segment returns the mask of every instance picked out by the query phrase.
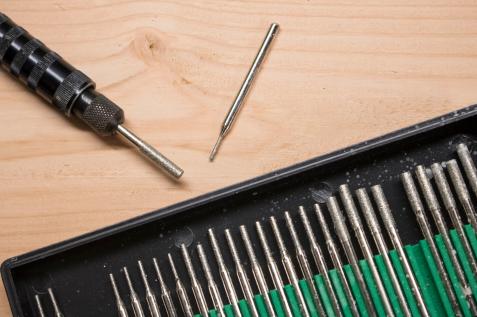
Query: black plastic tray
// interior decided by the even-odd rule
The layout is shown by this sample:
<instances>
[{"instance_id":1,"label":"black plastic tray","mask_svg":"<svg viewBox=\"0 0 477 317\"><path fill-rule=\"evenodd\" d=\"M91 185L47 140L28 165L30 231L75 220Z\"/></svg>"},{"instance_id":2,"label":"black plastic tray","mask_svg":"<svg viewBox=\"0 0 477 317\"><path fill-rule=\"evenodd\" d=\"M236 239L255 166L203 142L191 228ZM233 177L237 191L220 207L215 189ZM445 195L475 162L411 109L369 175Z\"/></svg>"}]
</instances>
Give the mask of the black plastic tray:
<instances>
[{"instance_id":1,"label":"black plastic tray","mask_svg":"<svg viewBox=\"0 0 477 317\"><path fill-rule=\"evenodd\" d=\"M69 240L10 259L3 263L1 272L13 315L26 317L35 316L34 294L45 293L48 286L54 289L61 307L66 316L117 316L116 309L107 274L111 272L115 273L121 292L126 299L127 288L120 270L123 266L128 266L133 279L137 284L137 290L143 299L142 285L137 268L137 260L142 259L152 281L153 271L151 257L157 257L169 285L173 285L166 256L168 252L172 253L186 287L190 284L177 246L181 243L194 246L198 242L203 242L211 262L215 265L206 233L208 228L214 227L220 243L224 241L222 230L229 227L236 238L242 258L247 259L238 234L238 225L247 224L253 240L257 241L253 224L257 220L267 220L269 216L276 215L282 227L283 221L282 213L287 210L296 218L298 205L304 205L309 211L315 202L323 202L341 183L348 183L352 189L378 184L382 184L395 216L404 244L416 243L421 237L417 224L405 198L399 179L399 173L419 165L456 158L455 145L464 141L472 149L476 144L477 105L465 108L432 120L323 156L193 199ZM189 248L195 265L200 267L194 248ZM227 262L232 262L224 244L223 252ZM261 251L257 244L258 258L264 260ZM271 232L268 223L264 222L267 234ZM47 311L51 313L51 307L47 306ZM312 219L314 226L318 227L317 223ZM199 278L202 272L198 269Z\"/></svg>"}]
</instances>

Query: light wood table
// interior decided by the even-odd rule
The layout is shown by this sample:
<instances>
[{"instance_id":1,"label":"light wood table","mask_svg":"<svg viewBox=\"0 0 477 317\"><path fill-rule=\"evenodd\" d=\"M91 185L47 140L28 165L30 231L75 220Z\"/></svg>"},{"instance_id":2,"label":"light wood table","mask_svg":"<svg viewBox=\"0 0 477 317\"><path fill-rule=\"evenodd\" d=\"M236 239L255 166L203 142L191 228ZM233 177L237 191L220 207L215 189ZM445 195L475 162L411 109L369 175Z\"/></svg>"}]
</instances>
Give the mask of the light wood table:
<instances>
[{"instance_id":1,"label":"light wood table","mask_svg":"<svg viewBox=\"0 0 477 317\"><path fill-rule=\"evenodd\" d=\"M158 1L148 0L53 0L21 1L1 0L0 9L95 80L99 89L123 107L127 116L127 126L173 159L186 170L181 184L174 184L128 147L116 140L103 140L79 124L74 125L2 72L0 76L0 260L68 238L329 152L477 102L477 5L475 1L415 0L338 0L273 0L225 1L207 0ZM273 20L281 24L281 31L232 132L225 141L214 163L208 163L208 154L218 134L220 125L269 26ZM3 289L0 296L0 316L10 315Z\"/></svg>"}]
</instances>

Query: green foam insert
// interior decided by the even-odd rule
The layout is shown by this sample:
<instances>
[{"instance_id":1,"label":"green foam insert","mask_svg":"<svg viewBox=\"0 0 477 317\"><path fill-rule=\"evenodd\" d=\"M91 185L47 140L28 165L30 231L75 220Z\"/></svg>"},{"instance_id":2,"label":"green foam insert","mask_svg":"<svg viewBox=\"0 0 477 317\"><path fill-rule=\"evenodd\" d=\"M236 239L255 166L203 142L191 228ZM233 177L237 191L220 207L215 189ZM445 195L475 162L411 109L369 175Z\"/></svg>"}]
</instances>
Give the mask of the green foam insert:
<instances>
[{"instance_id":1,"label":"green foam insert","mask_svg":"<svg viewBox=\"0 0 477 317\"><path fill-rule=\"evenodd\" d=\"M451 317L455 315L439 274L433 257L428 244L424 239L415 245L408 245L404 247L430 316L434 317L447 316ZM472 316L467 304L449 255L441 236L436 234L435 242L464 316ZM401 262L396 251L392 250L389 254L392 264L398 278L412 316L421 316ZM477 301L477 282L470 266L461 241L455 230L450 230L450 237L474 297ZM375 255L374 260L389 299L396 316L403 316L403 312L398 300L382 256ZM375 281L370 269L369 264L366 260L360 260L359 265L378 315L385 315L384 307L378 291L375 286ZM342 310L344 317L352 317L351 307L343 287L343 283L336 269L331 269L328 274ZM368 316L365 303L351 266L345 265L343 269L355 300L360 316ZM314 278L314 282L327 316L335 316L330 298L322 276L317 274ZM319 317L308 282L302 279L299 285L311 317ZM292 285L285 285L284 290L294 317L301 317L300 309L295 290ZM271 290L268 295L271 300L277 317L286 317L279 294L277 290ZM475 256L477 257L477 236L470 225L465 225L465 232ZM263 296L255 295L254 302L261 317L269 317ZM247 301L241 299L238 303L243 317L250 317L251 315ZM224 310L226 317L235 317L231 305L225 305ZM211 309L209 316L214 317L218 316L217 311ZM202 315L194 315L198 317Z\"/></svg>"}]
</instances>

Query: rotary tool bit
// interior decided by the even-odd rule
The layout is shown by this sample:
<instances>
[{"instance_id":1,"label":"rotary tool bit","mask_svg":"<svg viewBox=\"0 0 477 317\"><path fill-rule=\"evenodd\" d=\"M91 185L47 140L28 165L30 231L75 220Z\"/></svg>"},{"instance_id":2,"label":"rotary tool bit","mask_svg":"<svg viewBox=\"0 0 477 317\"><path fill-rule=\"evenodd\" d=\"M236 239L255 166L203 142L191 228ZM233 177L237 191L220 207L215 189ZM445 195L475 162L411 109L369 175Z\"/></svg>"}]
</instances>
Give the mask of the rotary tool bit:
<instances>
[{"instance_id":1,"label":"rotary tool bit","mask_svg":"<svg viewBox=\"0 0 477 317\"><path fill-rule=\"evenodd\" d=\"M165 282L157 260L156 258L153 258L153 263L161 290L161 297L165 307L168 317L177 317L177 314L173 301L170 291Z\"/></svg>"},{"instance_id":2,"label":"rotary tool bit","mask_svg":"<svg viewBox=\"0 0 477 317\"><path fill-rule=\"evenodd\" d=\"M410 172L401 173L401 178L408 200L415 215L422 232L429 246L431 253L436 264L439 275L442 281L447 295L451 303L454 313L458 316L462 316L457 299L453 291L452 284L447 273L435 242L430 223L424 211L424 207Z\"/></svg>"},{"instance_id":3,"label":"rotary tool bit","mask_svg":"<svg viewBox=\"0 0 477 317\"><path fill-rule=\"evenodd\" d=\"M222 141L229 132L241 108L256 75L270 47L273 40L279 29L279 25L275 23L272 23L263 42L247 75L232 105L229 110L223 123L221 129L219 136L209 156L209 160L213 161Z\"/></svg>"},{"instance_id":4,"label":"rotary tool bit","mask_svg":"<svg viewBox=\"0 0 477 317\"><path fill-rule=\"evenodd\" d=\"M255 224L256 229L262 248L264 252L268 268L273 282L276 290L278 291L285 314L288 317L293 317L289 303L286 294L285 294L283 281L281 277L279 269L272 252L270 248L265 234L262 226L260 222L256 221Z\"/></svg>"},{"instance_id":5,"label":"rotary tool bit","mask_svg":"<svg viewBox=\"0 0 477 317\"><path fill-rule=\"evenodd\" d=\"M305 230L310 246L313 258L317 267L319 272L323 278L325 287L330 299L332 306L334 314L339 317L343 316L340 305L337 298L336 294L333 288L331 280L328 274L328 270L324 256L322 251L320 247L317 242L316 237L312 229L310 222L303 206L299 206L299 214ZM352 294L346 294L350 299L350 306L353 312L353 316L359 316L359 313L356 308ZM345 286L345 292L347 289Z\"/></svg>"},{"instance_id":6,"label":"rotary tool bit","mask_svg":"<svg viewBox=\"0 0 477 317\"><path fill-rule=\"evenodd\" d=\"M39 317L46 317L39 295L36 295L34 296L36 304ZM120 317L124 317L122 316L120 315Z\"/></svg>"},{"instance_id":7,"label":"rotary tool bit","mask_svg":"<svg viewBox=\"0 0 477 317\"><path fill-rule=\"evenodd\" d=\"M423 317L428 317L430 316L423 298L418 284L402 244L393 215L383 191L381 185L375 185L370 188L372 193L385 227L388 233L392 243L398 254L405 271L413 293L416 299L418 307Z\"/></svg>"},{"instance_id":8,"label":"rotary tool bit","mask_svg":"<svg viewBox=\"0 0 477 317\"><path fill-rule=\"evenodd\" d=\"M111 284L114 294L119 317L128 317L127 309L119 293L114 276L112 275L114 274L109 274Z\"/></svg>"},{"instance_id":9,"label":"rotary tool bit","mask_svg":"<svg viewBox=\"0 0 477 317\"><path fill-rule=\"evenodd\" d=\"M52 288L48 288L48 290L47 290L52 304L54 311L54 313L55 317L64 317L64 316L60 309L55 296L53 292Z\"/></svg>"},{"instance_id":10,"label":"rotary tool bit","mask_svg":"<svg viewBox=\"0 0 477 317\"><path fill-rule=\"evenodd\" d=\"M451 218L451 220L456 230L464 248L468 260L475 278L477 278L477 263L475 258L469 241L466 235L464 230L464 226L451 190L447 181L444 174L442 166L437 163L433 163L431 167L434 177L436 183L445 207Z\"/></svg>"},{"instance_id":11,"label":"rotary tool bit","mask_svg":"<svg viewBox=\"0 0 477 317\"><path fill-rule=\"evenodd\" d=\"M95 89L96 84L82 72L76 69L62 58L0 12L0 63L12 76L17 78L31 90L69 117L73 115L79 118L98 134L102 136L110 136L118 133L133 145L156 165L173 177L178 178L182 176L183 170L151 146L139 138L124 126L124 114L122 109Z\"/></svg>"},{"instance_id":12,"label":"rotary tool bit","mask_svg":"<svg viewBox=\"0 0 477 317\"><path fill-rule=\"evenodd\" d=\"M161 316L160 311L155 294L153 292L150 287L147 277L147 275L143 266L142 261L139 260L138 263L140 274L142 278L146 293L146 301L148 305L149 310L152 317L159 317Z\"/></svg>"},{"instance_id":13,"label":"rotary tool bit","mask_svg":"<svg viewBox=\"0 0 477 317\"><path fill-rule=\"evenodd\" d=\"M377 248L383 259L388 273L390 277L394 287L397 293L401 288L400 283L390 258L389 255L389 250L387 246L373 207L370 199L365 188L361 188L356 190L356 195L358 199L359 204L367 224Z\"/></svg>"},{"instance_id":14,"label":"rotary tool bit","mask_svg":"<svg viewBox=\"0 0 477 317\"><path fill-rule=\"evenodd\" d=\"M276 317L273 306L268 293L269 291L263 271L258 261L256 256L247 230L245 226L241 225L239 228L242 239L248 256L254 277L258 288L260 293L263 297L266 307L268 316L272 317Z\"/></svg>"},{"instance_id":15,"label":"rotary tool bit","mask_svg":"<svg viewBox=\"0 0 477 317\"><path fill-rule=\"evenodd\" d=\"M224 305L221 297L219 289L212 274L208 260L203 249L202 244L198 244L197 247L198 256L203 270L205 275L209 291L213 304L218 316L225 317L223 310Z\"/></svg>"},{"instance_id":16,"label":"rotary tool bit","mask_svg":"<svg viewBox=\"0 0 477 317\"><path fill-rule=\"evenodd\" d=\"M174 277L175 283L176 292L179 299L180 304L185 317L193 317L194 313L185 288L179 276L173 259L170 253L168 253L168 259L171 270Z\"/></svg>"},{"instance_id":17,"label":"rotary tool bit","mask_svg":"<svg viewBox=\"0 0 477 317\"><path fill-rule=\"evenodd\" d=\"M461 143L462 144L457 145L457 151L459 158L460 162L461 162L470 185L476 198L477 196L477 169L474 163L470 152L468 148L465 144Z\"/></svg>"},{"instance_id":18,"label":"rotary tool bit","mask_svg":"<svg viewBox=\"0 0 477 317\"><path fill-rule=\"evenodd\" d=\"M291 257L288 252L279 228L275 216L270 217L270 222L275 239L277 243L280 254L281 259L290 283L293 285L298 301L300 312L302 316L308 317L310 316L308 312L306 302L302 293L299 283L299 279L297 274Z\"/></svg>"},{"instance_id":19,"label":"rotary tool bit","mask_svg":"<svg viewBox=\"0 0 477 317\"><path fill-rule=\"evenodd\" d=\"M238 303L238 297L236 293L235 288L231 276L223 258L219 245L214 233L213 229L209 228L208 231L209 239L219 268L219 272L229 301L232 306L234 313L235 317L241 317L242 315Z\"/></svg>"},{"instance_id":20,"label":"rotary tool bit","mask_svg":"<svg viewBox=\"0 0 477 317\"><path fill-rule=\"evenodd\" d=\"M320 316L325 316L326 314L323 305L321 301L313 279L313 273L305 251L299 239L295 226L291 217L288 211L285 214L286 225L290 234L291 239L293 242L295 249L296 256L303 275L311 291L313 298L314 303L317 309Z\"/></svg>"},{"instance_id":21,"label":"rotary tool bit","mask_svg":"<svg viewBox=\"0 0 477 317\"><path fill-rule=\"evenodd\" d=\"M231 233L229 229L225 229L225 234L226 240L235 265L236 273L240 284L245 297L248 303L252 317L259 317L259 313L255 304L253 292L252 288L245 270L242 264L240 257Z\"/></svg>"},{"instance_id":22,"label":"rotary tool bit","mask_svg":"<svg viewBox=\"0 0 477 317\"><path fill-rule=\"evenodd\" d=\"M196 276L192 262L186 246L182 243L181 248L182 255L185 265L188 272L191 283L191 287L199 309L201 316L208 316L208 311L209 311L205 297L201 286Z\"/></svg>"},{"instance_id":23,"label":"rotary tool bit","mask_svg":"<svg viewBox=\"0 0 477 317\"><path fill-rule=\"evenodd\" d=\"M337 199L333 196L331 196L326 203L337 235L342 245L347 258L355 276L366 303L369 305L368 310L372 311L374 308L371 297L359 265L357 256L354 250L347 227L344 221L344 217L338 205ZM388 317L395 317L390 304L386 297L382 298L384 307Z\"/></svg>"},{"instance_id":24,"label":"rotary tool bit","mask_svg":"<svg viewBox=\"0 0 477 317\"><path fill-rule=\"evenodd\" d=\"M389 301L389 299L384 286L375 262L373 254L365 233L364 228L359 215L350 190L348 185L344 184L339 187L340 196L354 232L359 244L368 263L379 293L382 299ZM392 283L399 301L400 305L405 316L411 316L410 311L398 280L394 274L394 278L391 278Z\"/></svg>"},{"instance_id":25,"label":"rotary tool bit","mask_svg":"<svg viewBox=\"0 0 477 317\"><path fill-rule=\"evenodd\" d=\"M131 306L132 306L135 317L145 317L145 316L141 303L140 299L138 295L135 291L131 280L128 271L127 267L123 267L123 272L130 292L130 296Z\"/></svg>"},{"instance_id":26,"label":"rotary tool bit","mask_svg":"<svg viewBox=\"0 0 477 317\"><path fill-rule=\"evenodd\" d=\"M446 167L458 198L464 210L468 220L475 232L477 232L477 219L474 206L471 200L470 194L468 190L456 160L451 160L446 163Z\"/></svg>"},{"instance_id":27,"label":"rotary tool bit","mask_svg":"<svg viewBox=\"0 0 477 317\"><path fill-rule=\"evenodd\" d=\"M421 165L416 167L415 173L424 198L433 218L437 228L442 238L448 254L451 260L455 272L459 282L459 286L465 296L471 310L474 311L475 316L476 306L472 294L469 294L470 287L467 281L462 267L457 255L457 253L451 241L449 233L449 229L442 214L440 205L435 192L429 179L425 167Z\"/></svg>"}]
</instances>

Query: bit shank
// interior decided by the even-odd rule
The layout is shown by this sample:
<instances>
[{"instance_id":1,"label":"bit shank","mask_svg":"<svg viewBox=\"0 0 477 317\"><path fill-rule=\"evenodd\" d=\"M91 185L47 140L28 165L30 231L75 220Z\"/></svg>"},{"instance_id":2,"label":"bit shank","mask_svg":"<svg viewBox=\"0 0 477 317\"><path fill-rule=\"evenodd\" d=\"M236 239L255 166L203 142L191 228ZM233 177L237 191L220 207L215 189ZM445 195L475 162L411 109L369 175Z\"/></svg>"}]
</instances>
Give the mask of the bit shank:
<instances>
[{"instance_id":1,"label":"bit shank","mask_svg":"<svg viewBox=\"0 0 477 317\"><path fill-rule=\"evenodd\" d=\"M130 293L130 299L134 314L135 317L145 317L145 315L143 309L141 305L140 299L135 290L134 289L127 267L123 267L123 272L125 276L125 278L127 282Z\"/></svg>"},{"instance_id":2,"label":"bit shank","mask_svg":"<svg viewBox=\"0 0 477 317\"><path fill-rule=\"evenodd\" d=\"M119 317L128 317L127 309L119 293L114 276L112 275L114 274L109 274L111 284L114 294Z\"/></svg>"},{"instance_id":3,"label":"bit shank","mask_svg":"<svg viewBox=\"0 0 477 317\"><path fill-rule=\"evenodd\" d=\"M142 261L138 260L138 265L143 282L145 288L146 294L146 301L148 305L149 311L152 317L159 317L161 316L159 306L155 295L152 291L149 284L147 277L147 275L143 266Z\"/></svg>"},{"instance_id":4,"label":"bit shank","mask_svg":"<svg viewBox=\"0 0 477 317\"><path fill-rule=\"evenodd\" d=\"M279 25L275 23L272 23L260 48L236 97L226 116L221 128L220 134L209 156L209 160L213 161L220 146L222 141L229 132L240 110L261 65L271 46L273 40L279 29Z\"/></svg>"},{"instance_id":5,"label":"bit shank","mask_svg":"<svg viewBox=\"0 0 477 317\"><path fill-rule=\"evenodd\" d=\"M36 295L34 296L37 308L37 310L39 317L46 317L39 295ZM121 316L119 317L124 317L122 316Z\"/></svg>"},{"instance_id":6,"label":"bit shank","mask_svg":"<svg viewBox=\"0 0 477 317\"><path fill-rule=\"evenodd\" d=\"M168 253L168 259L170 267L174 277L175 281L176 292L183 312L186 317L192 317L195 315L188 297L187 292L180 278L176 269L175 264L172 257L170 253Z\"/></svg>"},{"instance_id":7,"label":"bit shank","mask_svg":"<svg viewBox=\"0 0 477 317\"><path fill-rule=\"evenodd\" d=\"M206 278L210 295L212 299L213 304L219 316L225 316L223 310L224 305L221 297L219 289L216 283L209 265L208 260L205 254L202 244L197 244L197 250L200 262Z\"/></svg>"},{"instance_id":8,"label":"bit shank","mask_svg":"<svg viewBox=\"0 0 477 317\"><path fill-rule=\"evenodd\" d=\"M208 316L208 311L209 311L205 297L201 286L196 276L192 262L186 246L182 243L181 248L182 256L191 281L191 287L198 306L200 312L202 316Z\"/></svg>"},{"instance_id":9,"label":"bit shank","mask_svg":"<svg viewBox=\"0 0 477 317\"><path fill-rule=\"evenodd\" d=\"M251 312L252 317L260 317L254 301L253 291L246 273L241 261L239 254L234 241L231 233L229 229L225 229L225 235L229 249L233 259L235 266L237 276L243 292L246 299L249 305Z\"/></svg>"},{"instance_id":10,"label":"bit shank","mask_svg":"<svg viewBox=\"0 0 477 317\"><path fill-rule=\"evenodd\" d=\"M255 280L260 293L263 297L266 305L268 316L272 317L276 317L273 306L268 293L269 291L263 271L257 259L247 230L245 226L241 225L239 229L250 263Z\"/></svg>"},{"instance_id":11,"label":"bit shank","mask_svg":"<svg viewBox=\"0 0 477 317\"><path fill-rule=\"evenodd\" d=\"M448 296L456 316L462 316L457 299L453 291L452 285L443 263L440 257L439 252L434 240L430 223L425 213L424 207L418 193L417 189L410 172L401 173L401 178L408 200L415 215L422 232L428 244L437 267L439 275L443 283L447 296Z\"/></svg>"},{"instance_id":12,"label":"bit shank","mask_svg":"<svg viewBox=\"0 0 477 317\"><path fill-rule=\"evenodd\" d=\"M457 146L457 151L459 158L460 162L461 162L470 185L475 196L476 198L477 196L477 169L474 163L470 152L468 148L465 144L462 143Z\"/></svg>"},{"instance_id":13,"label":"bit shank","mask_svg":"<svg viewBox=\"0 0 477 317\"><path fill-rule=\"evenodd\" d=\"M266 236L264 232L261 224L257 221L255 224L256 230L263 250L266 258L267 264L273 283L279 294L285 313L286 317L293 317L289 303L286 295L284 289L284 285L278 267L268 243Z\"/></svg>"},{"instance_id":14,"label":"bit shank","mask_svg":"<svg viewBox=\"0 0 477 317\"><path fill-rule=\"evenodd\" d=\"M161 291L161 298L164 304L168 317L177 317L177 314L170 291L165 282L161 271L158 262L156 258L153 258L153 263L156 273Z\"/></svg>"},{"instance_id":15,"label":"bit shank","mask_svg":"<svg viewBox=\"0 0 477 317\"><path fill-rule=\"evenodd\" d=\"M339 317L343 315L335 292L333 288L331 280L328 274L328 270L323 253L320 247L317 242L316 237L313 231L309 220L305 210L303 206L299 206L299 215L303 224L310 246L312 255L319 272L323 278L326 290L329 295L332 305L334 314ZM354 303L354 300L351 293L350 305L353 312L356 310L356 314L353 313L354 316L359 316L359 314ZM346 294L347 296L350 294Z\"/></svg>"},{"instance_id":16,"label":"bit shank","mask_svg":"<svg viewBox=\"0 0 477 317\"><path fill-rule=\"evenodd\" d=\"M54 309L54 313L55 317L64 317L64 316L60 309L53 291L52 288L48 288L48 293L52 304Z\"/></svg>"},{"instance_id":17,"label":"bit shank","mask_svg":"<svg viewBox=\"0 0 477 317\"><path fill-rule=\"evenodd\" d=\"M427 317L430 316L424 301L417 282L403 247L395 222L394 218L383 191L380 185L371 186L371 191L375 200L382 219L386 229L397 252L406 273L406 276L410 284L413 294L416 299L418 307L423 317Z\"/></svg>"},{"instance_id":18,"label":"bit shank","mask_svg":"<svg viewBox=\"0 0 477 317\"><path fill-rule=\"evenodd\" d=\"M308 312L306 302L300 288L298 275L297 274L291 257L287 250L277 222L275 217L270 217L270 222L279 250L281 257L282 262L288 277L289 281L293 286L299 303L300 312L302 316L308 317L310 316Z\"/></svg>"}]
</instances>

